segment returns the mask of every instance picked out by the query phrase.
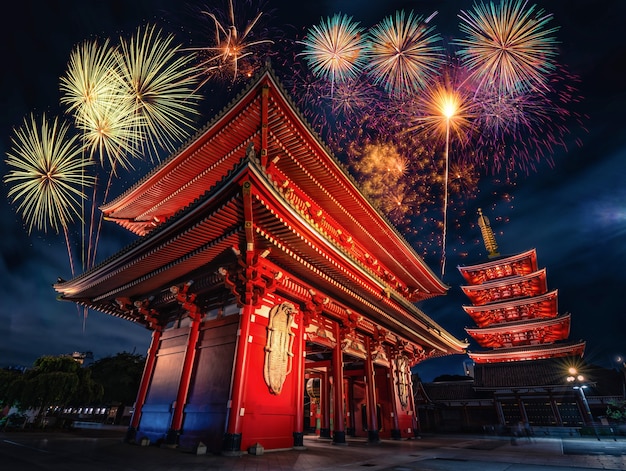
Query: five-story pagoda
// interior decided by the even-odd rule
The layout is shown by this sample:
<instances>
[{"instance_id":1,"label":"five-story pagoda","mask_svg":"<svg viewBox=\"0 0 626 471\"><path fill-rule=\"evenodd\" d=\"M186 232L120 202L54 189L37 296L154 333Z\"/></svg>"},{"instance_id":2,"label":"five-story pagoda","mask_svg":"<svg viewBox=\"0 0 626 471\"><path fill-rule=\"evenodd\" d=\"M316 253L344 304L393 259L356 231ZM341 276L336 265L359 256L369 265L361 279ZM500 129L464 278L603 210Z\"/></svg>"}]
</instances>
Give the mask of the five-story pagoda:
<instances>
[{"instance_id":1,"label":"five-story pagoda","mask_svg":"<svg viewBox=\"0 0 626 471\"><path fill-rule=\"evenodd\" d=\"M558 315L557 290L548 290L545 268L539 269L535 249L508 256L501 256L488 220L479 208L478 222L489 256L489 261L473 265L457 267L467 284L460 288L473 304L462 307L476 324L476 328L465 328L467 332L480 346L490 350L467 352L474 363L495 363L574 356L583 357L585 342L568 342L571 314Z\"/></svg>"}]
</instances>

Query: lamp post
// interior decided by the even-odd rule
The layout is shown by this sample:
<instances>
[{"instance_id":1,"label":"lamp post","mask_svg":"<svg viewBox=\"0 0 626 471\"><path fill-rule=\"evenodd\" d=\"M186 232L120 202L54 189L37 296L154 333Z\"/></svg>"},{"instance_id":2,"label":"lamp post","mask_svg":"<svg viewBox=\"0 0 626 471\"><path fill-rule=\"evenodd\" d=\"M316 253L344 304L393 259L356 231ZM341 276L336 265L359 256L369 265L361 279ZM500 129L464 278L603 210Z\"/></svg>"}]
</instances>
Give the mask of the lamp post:
<instances>
[{"instance_id":1,"label":"lamp post","mask_svg":"<svg viewBox=\"0 0 626 471\"><path fill-rule=\"evenodd\" d=\"M571 366L568 370L569 375L566 378L567 382L572 385L573 389L578 392L583 408L583 421L584 425L593 426L597 439L600 440L594 425L593 417L584 391L588 386L586 382L587 380L585 376L579 373L577 369Z\"/></svg>"}]
</instances>

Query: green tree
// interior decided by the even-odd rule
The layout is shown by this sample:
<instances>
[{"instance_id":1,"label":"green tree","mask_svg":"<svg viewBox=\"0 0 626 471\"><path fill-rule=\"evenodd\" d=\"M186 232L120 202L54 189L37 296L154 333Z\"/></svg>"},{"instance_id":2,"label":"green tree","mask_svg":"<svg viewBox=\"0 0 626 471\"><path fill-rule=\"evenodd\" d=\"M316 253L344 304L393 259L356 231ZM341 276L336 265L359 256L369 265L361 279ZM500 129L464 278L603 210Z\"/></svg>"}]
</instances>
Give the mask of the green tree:
<instances>
[{"instance_id":1,"label":"green tree","mask_svg":"<svg viewBox=\"0 0 626 471\"><path fill-rule=\"evenodd\" d=\"M607 407L606 416L616 421L622 422L626 421L626 401L622 401L618 402L610 402Z\"/></svg>"},{"instance_id":2,"label":"green tree","mask_svg":"<svg viewBox=\"0 0 626 471\"><path fill-rule=\"evenodd\" d=\"M103 385L104 391L102 400L106 404L116 404L131 405L135 402L141 379L145 362L145 356L127 352L122 352L112 356L103 358L95 362L89 367L95 381Z\"/></svg>"},{"instance_id":3,"label":"green tree","mask_svg":"<svg viewBox=\"0 0 626 471\"><path fill-rule=\"evenodd\" d=\"M16 402L18 398L15 395L15 382L22 377L22 371L14 369L0 369L0 409L7 407L12 407Z\"/></svg>"},{"instance_id":4,"label":"green tree","mask_svg":"<svg viewBox=\"0 0 626 471\"><path fill-rule=\"evenodd\" d=\"M69 357L44 356L37 359L32 368L28 370L19 378L12 382L12 393L23 410L32 409L37 411L36 423L41 424L47 410L52 406L63 407L76 404L89 404L99 399L102 395L102 387L93 381L91 377L91 372L81 367L79 363Z\"/></svg>"}]
</instances>

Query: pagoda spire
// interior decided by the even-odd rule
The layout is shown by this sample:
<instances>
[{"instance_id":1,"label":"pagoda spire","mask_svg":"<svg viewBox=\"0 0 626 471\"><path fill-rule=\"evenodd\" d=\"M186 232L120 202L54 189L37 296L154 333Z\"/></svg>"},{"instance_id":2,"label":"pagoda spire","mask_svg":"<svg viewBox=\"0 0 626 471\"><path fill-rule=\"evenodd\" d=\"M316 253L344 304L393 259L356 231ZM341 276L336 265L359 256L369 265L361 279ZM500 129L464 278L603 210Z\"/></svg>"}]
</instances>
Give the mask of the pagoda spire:
<instances>
[{"instance_id":1,"label":"pagoda spire","mask_svg":"<svg viewBox=\"0 0 626 471\"><path fill-rule=\"evenodd\" d=\"M478 212L479 216L478 220L478 224L481 230L481 234L484 242L485 247L488 252L488 258L493 258L499 256L498 247L493 230L492 230L489 219L483 215L481 208L478 208Z\"/></svg>"}]
</instances>

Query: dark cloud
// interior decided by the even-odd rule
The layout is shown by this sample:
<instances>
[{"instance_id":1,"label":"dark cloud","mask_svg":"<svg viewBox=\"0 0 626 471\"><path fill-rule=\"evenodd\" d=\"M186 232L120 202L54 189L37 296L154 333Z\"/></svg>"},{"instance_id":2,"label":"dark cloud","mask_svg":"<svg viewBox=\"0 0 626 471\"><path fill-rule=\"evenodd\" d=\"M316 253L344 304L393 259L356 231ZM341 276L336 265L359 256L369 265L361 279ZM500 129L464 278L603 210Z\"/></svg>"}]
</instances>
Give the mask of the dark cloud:
<instances>
[{"instance_id":1,"label":"dark cloud","mask_svg":"<svg viewBox=\"0 0 626 471\"><path fill-rule=\"evenodd\" d=\"M621 0L604 1L601 8L591 0L576 0L565 2L535 2L554 15L554 24L559 25L560 59L580 80L580 103L574 104L584 114L587 131L577 130L567 143L567 151L557 150L553 166L541 164L537 170L517 178L512 204L498 206L498 214L489 214L502 253L511 254L536 247L540 266L547 268L549 288L559 290L559 311L572 313L571 340L586 339L588 358L609 364L614 353L626 354L624 339L626 313L621 294L625 286L626 246L626 140L624 136L626 92L624 77L626 62L626 42L623 33L626 3ZM71 277L65 245L62 236L34 234L29 236L7 199L7 186L0 186L0 277L0 297L0 366L11 364L29 365L40 355L92 350L97 358L124 350L145 352L150 339L148 330L100 313L90 313L85 323L76 306L56 300L52 285L58 276ZM0 150L5 156L11 131L29 112L58 112L58 79L64 71L72 46L95 36L116 38L121 32L130 32L147 20L160 19L174 30L198 1L185 4L169 0L86 2L51 2L30 0L16 3L10 14L2 15L0 50L4 73L0 76L3 110L0 116ZM445 38L457 35L457 10L471 8L474 2L432 0L363 2L351 0L297 3L271 0L266 4L274 10L277 19L302 31L302 27L319 23L320 17L342 12L369 26L400 7L426 15L438 10L436 25ZM445 280L451 287L447 296L425 302L419 307L457 337L466 338L464 328L472 323L460 306L468 302L460 290L462 280L455 266L486 260L477 228L463 227L460 234L451 233ZM115 225L107 225L99 251L99 260L118 252L134 238ZM443 373L462 373L463 355L420 363L418 370L426 380ZM128 175L114 193L142 178L145 168ZM486 188L472 207L491 207L490 193ZM427 260L434 272L440 271L438 259ZM457 241L458 235L467 242L462 247ZM0 165L2 175L7 171L3 161Z\"/></svg>"}]
</instances>

